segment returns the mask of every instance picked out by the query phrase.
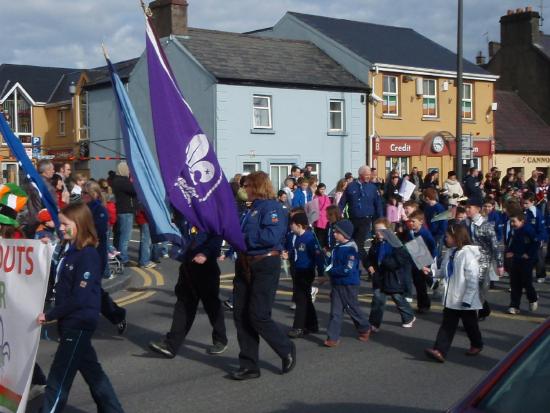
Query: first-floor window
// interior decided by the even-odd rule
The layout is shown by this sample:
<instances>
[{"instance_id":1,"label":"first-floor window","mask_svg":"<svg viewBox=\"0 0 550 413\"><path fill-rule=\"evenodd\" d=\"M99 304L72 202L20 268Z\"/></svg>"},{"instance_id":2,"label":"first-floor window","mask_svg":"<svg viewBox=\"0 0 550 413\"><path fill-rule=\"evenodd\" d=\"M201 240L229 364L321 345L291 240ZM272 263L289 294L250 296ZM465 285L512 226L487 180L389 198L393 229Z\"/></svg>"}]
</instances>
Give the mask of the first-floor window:
<instances>
[{"instance_id":1,"label":"first-floor window","mask_svg":"<svg viewBox=\"0 0 550 413\"><path fill-rule=\"evenodd\" d=\"M398 116L398 76L393 76L383 75L383 114L393 116Z\"/></svg>"},{"instance_id":2,"label":"first-floor window","mask_svg":"<svg viewBox=\"0 0 550 413\"><path fill-rule=\"evenodd\" d=\"M270 178L272 182L274 189L277 191L283 187L285 179L290 175L290 171L293 165L291 164L270 164Z\"/></svg>"},{"instance_id":3,"label":"first-floor window","mask_svg":"<svg viewBox=\"0 0 550 413\"><path fill-rule=\"evenodd\" d=\"M58 134L63 137L66 133L66 112L63 110L59 110L58 113Z\"/></svg>"},{"instance_id":4,"label":"first-floor window","mask_svg":"<svg viewBox=\"0 0 550 413\"><path fill-rule=\"evenodd\" d=\"M253 129L272 129L272 115L271 100L271 96L253 95Z\"/></svg>"},{"instance_id":5,"label":"first-floor window","mask_svg":"<svg viewBox=\"0 0 550 413\"><path fill-rule=\"evenodd\" d=\"M437 81L434 79L423 79L423 117L437 117Z\"/></svg>"},{"instance_id":6,"label":"first-floor window","mask_svg":"<svg viewBox=\"0 0 550 413\"><path fill-rule=\"evenodd\" d=\"M2 183L12 183L19 184L19 169L17 163L12 163L4 162L1 164L2 178Z\"/></svg>"},{"instance_id":7,"label":"first-floor window","mask_svg":"<svg viewBox=\"0 0 550 413\"><path fill-rule=\"evenodd\" d=\"M337 132L344 130L344 100L330 100L329 107L330 123L329 127L330 131Z\"/></svg>"},{"instance_id":8,"label":"first-floor window","mask_svg":"<svg viewBox=\"0 0 550 413\"><path fill-rule=\"evenodd\" d=\"M399 173L399 177L409 173L409 163L410 157L386 157L386 163L385 172L387 177L394 169Z\"/></svg>"},{"instance_id":9,"label":"first-floor window","mask_svg":"<svg viewBox=\"0 0 550 413\"><path fill-rule=\"evenodd\" d=\"M473 118L473 103L472 84L464 83L463 86L462 109L462 118L472 120Z\"/></svg>"},{"instance_id":10,"label":"first-floor window","mask_svg":"<svg viewBox=\"0 0 550 413\"><path fill-rule=\"evenodd\" d=\"M244 162L242 172L243 170L243 175L247 175L249 174L260 170L260 163L258 162Z\"/></svg>"}]
</instances>

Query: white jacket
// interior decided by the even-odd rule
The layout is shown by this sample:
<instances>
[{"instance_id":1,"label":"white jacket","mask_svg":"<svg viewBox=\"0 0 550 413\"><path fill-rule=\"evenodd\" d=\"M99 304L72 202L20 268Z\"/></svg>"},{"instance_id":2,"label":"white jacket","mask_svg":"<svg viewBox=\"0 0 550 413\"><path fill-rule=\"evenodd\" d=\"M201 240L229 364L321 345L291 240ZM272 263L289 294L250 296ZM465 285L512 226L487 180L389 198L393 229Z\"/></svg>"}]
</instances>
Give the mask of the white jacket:
<instances>
[{"instance_id":1,"label":"white jacket","mask_svg":"<svg viewBox=\"0 0 550 413\"><path fill-rule=\"evenodd\" d=\"M448 191L449 200L449 204L454 206L458 205L458 198L453 198L453 195L457 193L458 197L463 197L464 193L463 194L463 189L460 183L460 182L447 179L444 184L444 190Z\"/></svg>"},{"instance_id":2,"label":"white jacket","mask_svg":"<svg viewBox=\"0 0 550 413\"><path fill-rule=\"evenodd\" d=\"M478 246L468 245L456 252L454 259L454 269L453 274L449 279L448 268L448 263L454 248L447 250L443 260L439 276L445 279L445 291L443 295L443 303L444 307L457 310L478 310L482 308L482 304L480 300L479 289L480 271L479 260L481 256L480 250ZM464 307L462 303L470 304L470 307Z\"/></svg>"}]
</instances>

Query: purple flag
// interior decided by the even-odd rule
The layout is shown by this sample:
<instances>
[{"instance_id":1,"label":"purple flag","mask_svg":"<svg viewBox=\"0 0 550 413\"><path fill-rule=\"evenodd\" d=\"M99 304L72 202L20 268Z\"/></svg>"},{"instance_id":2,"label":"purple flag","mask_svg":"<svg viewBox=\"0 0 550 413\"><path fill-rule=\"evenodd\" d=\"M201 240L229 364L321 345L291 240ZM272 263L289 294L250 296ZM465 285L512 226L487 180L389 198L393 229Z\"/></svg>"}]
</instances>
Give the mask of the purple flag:
<instances>
[{"instance_id":1,"label":"purple flag","mask_svg":"<svg viewBox=\"0 0 550 413\"><path fill-rule=\"evenodd\" d=\"M146 30L146 43L151 106L157 154L164 184L169 199L173 206L183 214L190 224L196 226L201 230L220 235L238 251L246 251L244 239L240 226L236 203L231 189L220 166L211 144L203 132L179 89L167 59L147 17Z\"/></svg>"}]
</instances>

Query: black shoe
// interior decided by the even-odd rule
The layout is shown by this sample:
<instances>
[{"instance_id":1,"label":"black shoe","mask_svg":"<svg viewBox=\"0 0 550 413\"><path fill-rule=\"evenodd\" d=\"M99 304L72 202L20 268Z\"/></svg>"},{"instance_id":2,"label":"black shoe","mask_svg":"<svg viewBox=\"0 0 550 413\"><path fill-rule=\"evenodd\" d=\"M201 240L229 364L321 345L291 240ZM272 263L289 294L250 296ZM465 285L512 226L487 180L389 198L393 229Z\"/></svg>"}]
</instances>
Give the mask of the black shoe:
<instances>
[{"instance_id":1,"label":"black shoe","mask_svg":"<svg viewBox=\"0 0 550 413\"><path fill-rule=\"evenodd\" d=\"M208 354L212 355L221 354L227 350L227 344L224 344L220 342L216 342L210 347L206 350Z\"/></svg>"},{"instance_id":2,"label":"black shoe","mask_svg":"<svg viewBox=\"0 0 550 413\"><path fill-rule=\"evenodd\" d=\"M287 334L288 337L294 339L298 338L302 338L307 334L305 330L304 329L294 328L290 330L289 330Z\"/></svg>"},{"instance_id":3,"label":"black shoe","mask_svg":"<svg viewBox=\"0 0 550 413\"><path fill-rule=\"evenodd\" d=\"M127 328L127 323L126 319L124 319L119 323L117 325L117 330L119 335L123 335L126 332Z\"/></svg>"},{"instance_id":4,"label":"black shoe","mask_svg":"<svg viewBox=\"0 0 550 413\"><path fill-rule=\"evenodd\" d=\"M176 355L168 346L163 340L162 342L150 342L149 345L150 349L168 358L174 358Z\"/></svg>"},{"instance_id":5,"label":"black shoe","mask_svg":"<svg viewBox=\"0 0 550 413\"><path fill-rule=\"evenodd\" d=\"M244 368L240 368L236 371L232 371L229 375L232 379L240 381L258 378L260 377L260 371L258 370L253 370Z\"/></svg>"},{"instance_id":6,"label":"black shoe","mask_svg":"<svg viewBox=\"0 0 550 413\"><path fill-rule=\"evenodd\" d=\"M288 373L293 370L296 364L296 348L295 344L291 341L291 350L290 354L283 358L282 361L282 374L284 374Z\"/></svg>"},{"instance_id":7,"label":"black shoe","mask_svg":"<svg viewBox=\"0 0 550 413\"><path fill-rule=\"evenodd\" d=\"M232 302L229 299L224 301L223 300L223 304L226 309L230 311L233 311L234 307Z\"/></svg>"}]
</instances>

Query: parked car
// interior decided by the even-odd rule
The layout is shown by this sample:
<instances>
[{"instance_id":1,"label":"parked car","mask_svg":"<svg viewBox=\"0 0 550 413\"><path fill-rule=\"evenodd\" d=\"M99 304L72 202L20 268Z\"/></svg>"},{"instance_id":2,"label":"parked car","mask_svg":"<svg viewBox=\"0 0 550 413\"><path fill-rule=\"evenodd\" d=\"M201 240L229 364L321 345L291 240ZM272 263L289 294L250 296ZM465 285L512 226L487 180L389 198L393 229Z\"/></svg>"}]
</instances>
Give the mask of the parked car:
<instances>
[{"instance_id":1,"label":"parked car","mask_svg":"<svg viewBox=\"0 0 550 413\"><path fill-rule=\"evenodd\" d=\"M447 413L515 413L519 412L532 413L550 413L550 318L519 343L459 402L449 409Z\"/></svg>"}]
</instances>

